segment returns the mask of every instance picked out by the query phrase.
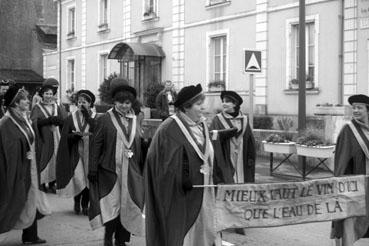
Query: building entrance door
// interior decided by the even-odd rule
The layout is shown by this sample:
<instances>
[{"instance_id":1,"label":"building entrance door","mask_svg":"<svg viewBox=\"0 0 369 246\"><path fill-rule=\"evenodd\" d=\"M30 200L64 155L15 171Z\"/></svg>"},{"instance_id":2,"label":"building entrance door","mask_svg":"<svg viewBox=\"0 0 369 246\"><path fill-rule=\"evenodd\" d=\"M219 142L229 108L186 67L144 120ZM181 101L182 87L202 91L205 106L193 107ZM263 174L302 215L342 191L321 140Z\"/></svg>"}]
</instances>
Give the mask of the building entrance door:
<instances>
[{"instance_id":1,"label":"building entrance door","mask_svg":"<svg viewBox=\"0 0 369 246\"><path fill-rule=\"evenodd\" d=\"M141 102L144 102L144 93L150 83L161 83L161 58L157 57L149 57L141 56L133 61L121 61L121 75L123 78L128 80L130 85L134 87L137 91L138 97Z\"/></svg>"},{"instance_id":2,"label":"building entrance door","mask_svg":"<svg viewBox=\"0 0 369 246\"><path fill-rule=\"evenodd\" d=\"M113 47L109 54L108 59L117 59L120 63L120 76L128 80L130 85L134 87L137 91L138 99L144 104L144 93L150 83L161 83L161 69L162 59L166 56L160 46L150 43L119 43Z\"/></svg>"}]
</instances>

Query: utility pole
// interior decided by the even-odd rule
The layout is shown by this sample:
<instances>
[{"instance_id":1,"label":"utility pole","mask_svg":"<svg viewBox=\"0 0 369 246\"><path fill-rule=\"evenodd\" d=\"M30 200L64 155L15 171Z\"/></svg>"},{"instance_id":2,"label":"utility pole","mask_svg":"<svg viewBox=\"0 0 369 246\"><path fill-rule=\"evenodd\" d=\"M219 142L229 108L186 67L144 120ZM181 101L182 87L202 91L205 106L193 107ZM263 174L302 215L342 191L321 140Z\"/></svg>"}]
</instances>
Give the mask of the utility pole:
<instances>
[{"instance_id":1,"label":"utility pole","mask_svg":"<svg viewBox=\"0 0 369 246\"><path fill-rule=\"evenodd\" d=\"M298 78L299 82L298 105L298 130L299 134L303 132L306 128L306 61L305 59L306 55L305 32L305 0L299 0L299 71ZM304 181L306 177L306 156L299 156L299 163L302 168L302 174Z\"/></svg>"}]
</instances>

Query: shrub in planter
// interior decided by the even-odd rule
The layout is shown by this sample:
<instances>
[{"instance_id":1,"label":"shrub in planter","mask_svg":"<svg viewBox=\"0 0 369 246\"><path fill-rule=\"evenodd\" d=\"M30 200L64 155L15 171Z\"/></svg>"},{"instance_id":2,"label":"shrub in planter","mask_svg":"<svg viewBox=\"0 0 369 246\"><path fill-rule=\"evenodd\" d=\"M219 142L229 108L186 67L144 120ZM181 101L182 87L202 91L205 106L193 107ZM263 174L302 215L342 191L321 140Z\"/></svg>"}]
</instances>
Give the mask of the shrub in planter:
<instances>
[{"instance_id":1,"label":"shrub in planter","mask_svg":"<svg viewBox=\"0 0 369 246\"><path fill-rule=\"evenodd\" d=\"M297 144L309 146L330 145L329 144L328 142L324 140L323 135L322 137L319 133L321 132L315 130L309 129L310 130L306 130L303 134L299 135L296 139L296 144Z\"/></svg>"},{"instance_id":2,"label":"shrub in planter","mask_svg":"<svg viewBox=\"0 0 369 246\"><path fill-rule=\"evenodd\" d=\"M111 80L118 77L119 76L115 73L108 75L108 78L105 78L103 82L100 86L98 90L99 91L99 95L101 102L105 103L106 104L112 104L112 99L110 93L110 84Z\"/></svg>"},{"instance_id":3,"label":"shrub in planter","mask_svg":"<svg viewBox=\"0 0 369 246\"><path fill-rule=\"evenodd\" d=\"M266 142L273 143L285 143L290 141L284 136L280 134L270 134L265 140Z\"/></svg>"},{"instance_id":4,"label":"shrub in planter","mask_svg":"<svg viewBox=\"0 0 369 246\"><path fill-rule=\"evenodd\" d=\"M309 157L324 158L328 158L333 157L334 150L336 146L332 144L324 139L317 131L311 130L307 130L301 135L296 139L296 146L297 154L300 155Z\"/></svg>"},{"instance_id":5,"label":"shrub in planter","mask_svg":"<svg viewBox=\"0 0 369 246\"><path fill-rule=\"evenodd\" d=\"M295 153L296 151L295 143L286 138L286 136L279 134L270 134L263 142L264 147L264 151L269 152L288 154Z\"/></svg>"},{"instance_id":6,"label":"shrub in planter","mask_svg":"<svg viewBox=\"0 0 369 246\"><path fill-rule=\"evenodd\" d=\"M311 146L317 146L332 145L332 143L324 138L324 134L323 134L322 130L315 127L308 127L307 129L297 136L295 140L296 144Z\"/></svg>"},{"instance_id":7,"label":"shrub in planter","mask_svg":"<svg viewBox=\"0 0 369 246\"><path fill-rule=\"evenodd\" d=\"M283 135L287 140L292 141L293 136L293 132L289 131L293 128L294 124L293 120L291 118L287 117L282 117L277 119L277 124L280 130L286 131L283 134Z\"/></svg>"},{"instance_id":8,"label":"shrub in planter","mask_svg":"<svg viewBox=\"0 0 369 246\"><path fill-rule=\"evenodd\" d=\"M254 119L253 124L253 128L256 129L272 129L273 125L273 119L271 117L267 116L255 116Z\"/></svg>"},{"instance_id":9,"label":"shrub in planter","mask_svg":"<svg viewBox=\"0 0 369 246\"><path fill-rule=\"evenodd\" d=\"M153 108L155 108L156 107L155 102L156 98L160 91L161 91L164 89L164 85L159 83L149 83L145 91L144 92L145 103L144 103L146 107Z\"/></svg>"}]
</instances>

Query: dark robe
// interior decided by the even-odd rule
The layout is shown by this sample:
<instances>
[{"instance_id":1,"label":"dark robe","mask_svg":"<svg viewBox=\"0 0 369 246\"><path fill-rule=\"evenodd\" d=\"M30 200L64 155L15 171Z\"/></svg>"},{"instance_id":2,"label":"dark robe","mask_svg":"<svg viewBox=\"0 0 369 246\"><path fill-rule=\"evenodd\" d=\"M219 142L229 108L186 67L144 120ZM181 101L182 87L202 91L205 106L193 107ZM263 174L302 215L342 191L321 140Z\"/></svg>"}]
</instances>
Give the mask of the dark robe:
<instances>
[{"instance_id":1,"label":"dark robe","mask_svg":"<svg viewBox=\"0 0 369 246\"><path fill-rule=\"evenodd\" d=\"M90 224L94 229L106 223L101 217L101 201L111 193L117 181L116 164L116 150L118 133L111 117L110 111L116 116L118 115L117 111L113 108L106 113L98 119L94 136L89 168L90 172L97 172L98 183L90 184L90 208L89 212ZM136 205L142 212L144 205L144 194L143 171L144 157L141 151L141 141L139 124L138 123L134 129L131 124L128 132L124 132L127 139L133 132L131 131L136 131L130 150L133 152L133 156L129 160L127 178L128 176L127 184L130 197ZM129 228L125 228L132 233ZM121 225L125 226L123 221Z\"/></svg>"},{"instance_id":2,"label":"dark robe","mask_svg":"<svg viewBox=\"0 0 369 246\"><path fill-rule=\"evenodd\" d=\"M234 183L234 178L235 170L232 163L230 153L230 138L221 138L221 137L213 141L214 151L215 152L214 169L219 170L221 174L216 175L221 178L215 181L218 183L225 183L227 184ZM243 137L243 159L244 183L251 183L255 181L255 161L256 157L255 142L252 131L250 127L249 122L247 122ZM211 124L210 129L213 130L222 130L226 128L219 118L220 113L219 115L215 116ZM234 127L229 119L224 117L228 125L227 128Z\"/></svg>"},{"instance_id":3,"label":"dark robe","mask_svg":"<svg viewBox=\"0 0 369 246\"><path fill-rule=\"evenodd\" d=\"M75 170L79 161L82 159L81 152L87 152L87 159L89 156L89 151L92 146L92 141L93 127L85 121L83 126L82 123L83 115L79 112L81 111L77 111L72 114L67 117L64 123L61 135L60 143L59 145L56 163L56 173L57 189L61 190L67 187L71 180L75 175ZM88 145L88 150L84 150L85 146L84 143L84 139L81 138L76 140L73 136L73 131L77 131L75 130L78 128L80 132L89 133L92 135L85 137ZM80 193L85 187L75 187L74 196ZM95 121L99 114L93 114L91 120ZM73 118L73 114L76 118L78 126L76 127L75 124L76 123ZM85 173L84 177L77 177L80 179L84 179L87 177L87 173ZM87 162L90 160L82 160L82 165L85 166L83 162ZM79 149L81 145L82 145L82 149ZM87 179L85 183L88 183ZM86 172L88 170L83 170ZM78 186L79 184L75 184Z\"/></svg>"},{"instance_id":4,"label":"dark robe","mask_svg":"<svg viewBox=\"0 0 369 246\"><path fill-rule=\"evenodd\" d=\"M4 105L4 96L2 95L0 95L0 120L4 115L6 110L5 109L3 103Z\"/></svg>"},{"instance_id":5,"label":"dark robe","mask_svg":"<svg viewBox=\"0 0 369 246\"><path fill-rule=\"evenodd\" d=\"M342 129L338 137L336 145L334 163L334 175L337 176L366 174L366 156L363 150L350 127L347 123ZM342 238L345 230L350 231L356 240L363 237L369 237L369 188L367 183L366 188L367 217L355 217L354 228L344 228L344 220L333 221L331 236L333 238ZM369 141L363 132L360 125L354 120L351 121L364 141L364 144L369 147Z\"/></svg>"},{"instance_id":6,"label":"dark robe","mask_svg":"<svg viewBox=\"0 0 369 246\"><path fill-rule=\"evenodd\" d=\"M28 200L28 194L32 185L37 189L39 188L38 181L39 171L32 178L31 171L32 166L37 169L35 162L28 159L27 152L31 150L31 146L36 141L35 136L31 128L29 123L13 114L9 111L0 121L0 234L13 229L22 214L23 210L30 202L35 202L36 197L32 197ZM37 204L34 211L26 210L29 212L22 215L28 218L28 222L32 224L34 219L29 219L36 215L36 209L40 209ZM40 211L43 214L49 213L42 206ZM19 226L25 226L22 224Z\"/></svg>"},{"instance_id":7,"label":"dark robe","mask_svg":"<svg viewBox=\"0 0 369 246\"><path fill-rule=\"evenodd\" d=\"M199 171L204 163L187 139L173 118L169 116L159 127L154 136L148 151L145 168L146 234L146 244L152 246L182 246L186 235L197 219L202 207L204 188L195 188L191 190L184 190L183 185L184 180L190 180L193 185L204 185L204 175Z\"/></svg>"},{"instance_id":8,"label":"dark robe","mask_svg":"<svg viewBox=\"0 0 369 246\"><path fill-rule=\"evenodd\" d=\"M56 155L57 147L59 147L55 145L54 135L52 129L53 126L49 125L47 125L40 127L35 127L35 131L36 137L39 141L37 141L36 148L36 159L40 172L43 172L49 164L53 157L56 159ZM41 109L42 107L42 103L38 103L33 108L31 112L31 119L33 123L37 126L37 121L45 119L51 116L50 113L47 117ZM57 112L53 115L62 116L64 115L61 107L57 105ZM55 181L55 176L53 180L49 180L48 182ZM41 179L41 183L45 183L45 182ZM57 143L58 141L61 139L57 139ZM60 134L61 129L59 129Z\"/></svg>"}]
</instances>

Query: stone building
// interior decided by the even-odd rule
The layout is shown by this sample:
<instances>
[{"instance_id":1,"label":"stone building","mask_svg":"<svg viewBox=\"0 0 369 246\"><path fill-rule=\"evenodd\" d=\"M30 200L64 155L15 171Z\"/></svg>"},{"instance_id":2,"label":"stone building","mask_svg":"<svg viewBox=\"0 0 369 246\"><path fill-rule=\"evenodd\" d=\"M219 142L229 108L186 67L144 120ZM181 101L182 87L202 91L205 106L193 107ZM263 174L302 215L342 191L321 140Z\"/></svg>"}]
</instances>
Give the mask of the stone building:
<instances>
[{"instance_id":1,"label":"stone building","mask_svg":"<svg viewBox=\"0 0 369 246\"><path fill-rule=\"evenodd\" d=\"M125 77L136 87L142 99L143 92L149 83L172 80L178 89L189 84L201 83L207 94L207 103L211 111L220 106L219 93L213 88L219 85L238 92L245 98L244 110L248 110L247 99L249 92L249 79L244 70L244 48L262 50L262 73L256 75L254 97L256 112L274 114L297 114L298 93L294 86L298 72L298 30L299 0L293 0L155 0L144 0L140 1L126 0L58 0L58 51L44 53L44 77L54 76L62 81L63 94L67 89L89 88L96 93L99 85L111 72L116 72ZM337 104L345 103L348 96L355 93L368 94L369 5L367 0L306 0L306 65L308 88L306 95L307 107L307 114L312 115L316 104L328 103Z\"/></svg>"},{"instance_id":2,"label":"stone building","mask_svg":"<svg viewBox=\"0 0 369 246\"><path fill-rule=\"evenodd\" d=\"M57 6L55 2L48 0L33 0L29 1L19 0L0 0L0 80L14 80L32 90L43 81L43 52L56 49L56 28Z\"/></svg>"}]
</instances>

